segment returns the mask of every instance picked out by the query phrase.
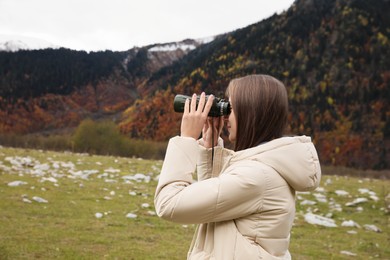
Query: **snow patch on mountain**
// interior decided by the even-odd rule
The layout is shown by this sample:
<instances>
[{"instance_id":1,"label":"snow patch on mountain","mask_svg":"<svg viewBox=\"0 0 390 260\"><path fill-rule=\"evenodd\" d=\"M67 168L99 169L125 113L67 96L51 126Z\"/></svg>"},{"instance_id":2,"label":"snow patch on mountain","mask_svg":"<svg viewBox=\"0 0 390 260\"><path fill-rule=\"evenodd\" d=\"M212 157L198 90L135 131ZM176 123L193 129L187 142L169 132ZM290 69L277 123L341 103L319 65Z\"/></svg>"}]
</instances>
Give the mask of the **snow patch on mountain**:
<instances>
[{"instance_id":1,"label":"snow patch on mountain","mask_svg":"<svg viewBox=\"0 0 390 260\"><path fill-rule=\"evenodd\" d=\"M55 49L59 48L59 46L57 46L45 40L32 37L29 37L17 35L0 35L0 51L15 52L21 50L33 50L46 49L50 48Z\"/></svg>"},{"instance_id":2,"label":"snow patch on mountain","mask_svg":"<svg viewBox=\"0 0 390 260\"><path fill-rule=\"evenodd\" d=\"M189 44L175 43L170 43L172 44L161 45L150 48L149 51L154 52L161 52L174 51L178 49L182 49L183 51L187 51L195 49L197 47L193 44Z\"/></svg>"},{"instance_id":3,"label":"snow patch on mountain","mask_svg":"<svg viewBox=\"0 0 390 260\"><path fill-rule=\"evenodd\" d=\"M186 52L196 49L200 45L208 43L214 40L216 38L214 37L209 37L205 38L197 39L194 40L190 39L184 40L180 42L175 42L163 44L159 44L149 49L150 52L168 52L175 51L179 49L180 49Z\"/></svg>"}]
</instances>

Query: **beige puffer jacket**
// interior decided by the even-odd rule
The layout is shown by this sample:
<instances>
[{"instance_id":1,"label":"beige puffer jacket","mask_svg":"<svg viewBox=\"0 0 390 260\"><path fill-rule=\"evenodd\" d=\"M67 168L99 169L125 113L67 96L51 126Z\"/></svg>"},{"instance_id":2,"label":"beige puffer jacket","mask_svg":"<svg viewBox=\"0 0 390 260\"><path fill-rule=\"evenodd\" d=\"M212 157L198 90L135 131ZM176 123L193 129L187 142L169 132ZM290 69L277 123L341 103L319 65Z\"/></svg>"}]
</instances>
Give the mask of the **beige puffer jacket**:
<instances>
[{"instance_id":1,"label":"beige puffer jacket","mask_svg":"<svg viewBox=\"0 0 390 260\"><path fill-rule=\"evenodd\" d=\"M188 259L212 259L223 260L236 259L240 260L257 259L291 259L288 249L291 229L294 220L295 210L295 191L305 191L312 190L318 187L321 175L321 171L317 153L309 136L279 138L252 148L237 152L219 147L214 148L214 164L211 163L211 149L206 149L199 145L197 141L191 138L175 137L170 140L160 176L155 196L155 204L157 215L172 222L199 224L193 239L191 247L188 253ZM192 178L196 171L198 176L197 181Z\"/></svg>"}]
</instances>

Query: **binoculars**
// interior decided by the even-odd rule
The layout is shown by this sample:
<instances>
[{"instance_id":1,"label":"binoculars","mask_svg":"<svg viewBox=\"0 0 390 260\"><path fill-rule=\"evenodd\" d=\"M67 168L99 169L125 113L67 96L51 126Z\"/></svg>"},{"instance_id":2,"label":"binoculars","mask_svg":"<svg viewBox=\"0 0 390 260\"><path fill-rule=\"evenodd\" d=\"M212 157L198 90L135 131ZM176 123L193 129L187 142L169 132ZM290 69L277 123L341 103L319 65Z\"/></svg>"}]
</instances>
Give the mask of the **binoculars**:
<instances>
[{"instance_id":1,"label":"binoculars","mask_svg":"<svg viewBox=\"0 0 390 260\"><path fill-rule=\"evenodd\" d=\"M224 99L216 97L214 97L213 103L209 113L208 116L211 117L217 117L226 116L230 114L231 110L229 101L225 101ZM174 111L177 112L182 113L184 110L184 106L186 99L190 99L191 101L191 97L189 96L179 94L175 96L174 101ZM197 99L196 105L198 106L200 96L198 96ZM206 98L206 103L208 99L208 97L211 95L207 95Z\"/></svg>"}]
</instances>

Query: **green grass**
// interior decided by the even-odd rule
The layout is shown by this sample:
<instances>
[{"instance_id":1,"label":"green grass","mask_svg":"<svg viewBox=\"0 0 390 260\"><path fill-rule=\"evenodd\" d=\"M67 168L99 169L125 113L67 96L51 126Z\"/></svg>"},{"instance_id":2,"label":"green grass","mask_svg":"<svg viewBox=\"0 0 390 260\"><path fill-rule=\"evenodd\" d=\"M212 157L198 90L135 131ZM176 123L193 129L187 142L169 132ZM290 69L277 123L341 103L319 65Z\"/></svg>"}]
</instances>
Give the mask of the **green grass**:
<instances>
[{"instance_id":1,"label":"green grass","mask_svg":"<svg viewBox=\"0 0 390 260\"><path fill-rule=\"evenodd\" d=\"M53 152L7 148L2 147L0 153L0 259L185 259L195 227L191 225L185 226L165 221L154 215L153 197L162 161L144 160L140 159ZM390 259L389 219L388 206L384 200L390 191L390 180L351 177L323 176L320 191L298 194L296 219L291 236L290 250L294 259ZM304 214L309 211L324 216L331 213L338 227L332 228L309 224L304 219ZM350 202L359 197L368 198L368 195L359 193L359 188L366 188L375 193L379 201L370 200L354 207L346 207L345 203ZM30 166L15 167L7 159L18 157L23 158L29 157L33 162ZM151 178L149 182L137 181L125 182L122 177L128 175L133 176L139 172ZM87 178L69 177L86 170L97 170ZM362 227L341 227L342 220L353 220ZM50 166L48 170L34 173L34 165L46 164ZM369 231L364 228L364 224L372 224L381 229L380 233ZM28 183L15 187L8 186L9 182L20 180ZM333 210L330 201L342 205L342 212ZM315 195L320 193L326 197L327 202L317 202ZM46 199L49 203L39 203L33 200L34 195ZM73 175L69 172L70 167L61 166L61 162L74 164ZM350 192L348 196L340 196L335 193L336 189ZM316 201L315 205L299 205L304 200ZM57 183L42 180L51 176L56 179ZM138 215L135 219L125 217L129 212ZM356 258L340 252L346 251L356 254ZM94 217L97 212L104 214L102 218ZM350 230L354 230L357 234L348 234ZM32 203L26 203L27 198Z\"/></svg>"},{"instance_id":2,"label":"green grass","mask_svg":"<svg viewBox=\"0 0 390 260\"><path fill-rule=\"evenodd\" d=\"M327 202L318 202L314 206L300 205L301 200L297 200L297 212L296 219L292 233L292 240L291 249L293 256L298 259L349 259L352 257L339 252L346 251L355 254L357 259L390 259L389 215L390 205L389 201L385 202L385 197L389 198L390 186L390 181L374 179L337 176L323 176L321 183L322 192L315 191L309 194L299 194L303 199L307 199L311 201L316 201L314 194L322 194L326 196ZM304 219L304 213L310 211L318 215L327 216L335 220L337 227L327 227L308 224ZM363 194L358 190L363 188L374 192L379 200L377 201L370 199L368 194ZM357 198L368 198L367 202L359 204L355 206L345 206L350 202ZM361 227L345 227L341 225L343 221L350 221L351 219ZM379 228L381 232L368 231L363 225L374 225ZM336 190L342 190L346 191L350 194L346 196L340 196L335 193ZM340 204L342 211L335 209L334 204ZM350 234L349 231L353 231L357 234Z\"/></svg>"}]
</instances>

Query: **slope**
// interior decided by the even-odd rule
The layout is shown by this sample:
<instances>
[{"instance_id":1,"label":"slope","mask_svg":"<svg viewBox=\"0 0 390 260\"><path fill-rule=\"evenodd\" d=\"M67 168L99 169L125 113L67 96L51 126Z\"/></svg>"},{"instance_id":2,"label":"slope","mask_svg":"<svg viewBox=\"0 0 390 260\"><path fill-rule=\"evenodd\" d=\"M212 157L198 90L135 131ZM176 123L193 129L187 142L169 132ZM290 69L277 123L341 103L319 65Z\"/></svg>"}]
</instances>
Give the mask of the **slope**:
<instances>
[{"instance_id":1,"label":"slope","mask_svg":"<svg viewBox=\"0 0 390 260\"><path fill-rule=\"evenodd\" d=\"M389 141L390 135L389 92L390 69L390 21L387 15L390 11L390 1L336 0L299 0L287 11L242 29L221 36L212 42L197 49L171 66L163 68L151 77L145 85L149 88L143 99L138 101L125 112L121 124L122 131L138 138L149 138L164 140L178 133L181 116L174 114L171 104L175 93L189 93L204 91L222 96L230 79L252 73L261 73L270 74L282 80L288 88L291 109L290 118L290 132L296 134L305 134L313 136L324 163L367 168L387 168L390 160Z\"/></svg>"}]
</instances>

